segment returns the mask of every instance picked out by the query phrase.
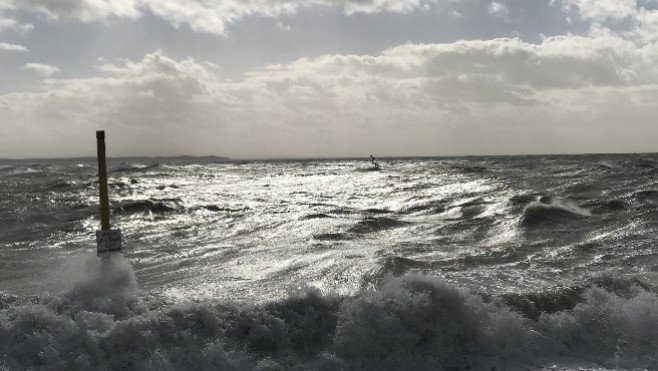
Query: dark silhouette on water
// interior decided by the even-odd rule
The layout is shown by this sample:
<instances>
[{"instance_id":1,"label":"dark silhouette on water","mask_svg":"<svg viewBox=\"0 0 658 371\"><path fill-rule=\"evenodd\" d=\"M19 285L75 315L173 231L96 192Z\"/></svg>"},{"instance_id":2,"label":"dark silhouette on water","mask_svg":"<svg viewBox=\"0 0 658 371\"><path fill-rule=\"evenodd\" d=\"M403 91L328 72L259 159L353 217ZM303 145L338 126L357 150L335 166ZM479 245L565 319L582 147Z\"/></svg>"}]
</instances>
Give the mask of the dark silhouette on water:
<instances>
[{"instance_id":1,"label":"dark silhouette on water","mask_svg":"<svg viewBox=\"0 0 658 371\"><path fill-rule=\"evenodd\" d=\"M371 162L374 166L375 167L371 170L379 170L380 168L380 167L374 156L371 154L370 153L370 158Z\"/></svg>"}]
</instances>

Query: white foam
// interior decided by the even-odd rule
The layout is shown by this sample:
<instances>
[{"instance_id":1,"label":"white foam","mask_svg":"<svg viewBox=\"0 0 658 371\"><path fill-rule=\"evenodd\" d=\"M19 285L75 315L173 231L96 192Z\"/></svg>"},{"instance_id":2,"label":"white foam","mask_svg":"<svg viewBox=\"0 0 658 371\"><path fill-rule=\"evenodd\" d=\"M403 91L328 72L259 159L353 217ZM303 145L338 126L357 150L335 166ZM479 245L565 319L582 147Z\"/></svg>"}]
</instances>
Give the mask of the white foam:
<instances>
[{"instance_id":1,"label":"white foam","mask_svg":"<svg viewBox=\"0 0 658 371\"><path fill-rule=\"evenodd\" d=\"M438 280L418 275L389 279L376 289L363 290L354 296L341 298L311 289L298 292L287 299L262 306L207 302L191 302L147 308L138 297L132 271L124 259L117 258L90 265L90 278L78 283L62 297L19 299L0 298L0 365L0 369L113 369L178 370L219 369L228 370L279 369L471 369L475 370L506 369L578 368L655 369L658 365L658 296L634 286L626 290L623 297L599 288L590 289L582 302L573 309L542 315L534 322L497 301L490 302Z\"/></svg>"}]
</instances>

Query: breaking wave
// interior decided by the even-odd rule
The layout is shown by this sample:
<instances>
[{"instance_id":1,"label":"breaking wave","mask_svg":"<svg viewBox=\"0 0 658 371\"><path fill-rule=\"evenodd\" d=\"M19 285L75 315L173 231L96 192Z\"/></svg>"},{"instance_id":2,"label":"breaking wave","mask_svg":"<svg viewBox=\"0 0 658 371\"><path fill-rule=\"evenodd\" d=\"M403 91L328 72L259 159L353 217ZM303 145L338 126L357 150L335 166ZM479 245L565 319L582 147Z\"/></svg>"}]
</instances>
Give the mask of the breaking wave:
<instances>
[{"instance_id":1,"label":"breaking wave","mask_svg":"<svg viewBox=\"0 0 658 371\"><path fill-rule=\"evenodd\" d=\"M375 288L365 289L350 297L325 294L313 289L302 290L283 300L262 305L235 304L210 301L173 304L151 299L139 293L132 269L121 256L89 263L85 278L60 297L18 297L0 294L0 369L96 369L187 370L210 369L236 370L423 369L446 370L534 369L558 364L567 367L658 368L658 295L646 284L609 277L601 279L588 289L566 289L541 294L501 298L488 298L467 292L437 279L415 275L386 279Z\"/></svg>"},{"instance_id":2,"label":"breaking wave","mask_svg":"<svg viewBox=\"0 0 658 371\"><path fill-rule=\"evenodd\" d=\"M299 219L304 220L323 219L332 218L331 216L324 213L312 213L314 214L309 214L302 217Z\"/></svg>"},{"instance_id":3,"label":"breaking wave","mask_svg":"<svg viewBox=\"0 0 658 371\"><path fill-rule=\"evenodd\" d=\"M521 217L521 224L525 226L539 226L549 224L557 224L585 218L591 216L590 212L575 205L569 203L552 200L549 199L547 202L533 202L525 208Z\"/></svg>"},{"instance_id":4,"label":"breaking wave","mask_svg":"<svg viewBox=\"0 0 658 371\"><path fill-rule=\"evenodd\" d=\"M439 214L445 212L446 208L447 201L440 199L438 200L433 200L418 202L410 205L404 208L401 212L410 214L414 213L433 214Z\"/></svg>"},{"instance_id":5,"label":"breaking wave","mask_svg":"<svg viewBox=\"0 0 658 371\"><path fill-rule=\"evenodd\" d=\"M179 212L182 208L182 201L179 199L147 199L143 200L129 200L121 202L115 209L115 212L124 214L147 213L151 213L158 214L170 212Z\"/></svg>"},{"instance_id":6,"label":"breaking wave","mask_svg":"<svg viewBox=\"0 0 658 371\"><path fill-rule=\"evenodd\" d=\"M377 232L394 228L402 227L408 224L408 223L394 219L385 217L366 217L358 222L358 223L349 229L350 233L362 234L371 233Z\"/></svg>"},{"instance_id":7,"label":"breaking wave","mask_svg":"<svg viewBox=\"0 0 658 371\"><path fill-rule=\"evenodd\" d=\"M135 172L152 169L160 167L160 165L156 163L147 164L135 163L127 163L123 162L119 165L111 169L111 172L115 173L116 172Z\"/></svg>"}]
</instances>

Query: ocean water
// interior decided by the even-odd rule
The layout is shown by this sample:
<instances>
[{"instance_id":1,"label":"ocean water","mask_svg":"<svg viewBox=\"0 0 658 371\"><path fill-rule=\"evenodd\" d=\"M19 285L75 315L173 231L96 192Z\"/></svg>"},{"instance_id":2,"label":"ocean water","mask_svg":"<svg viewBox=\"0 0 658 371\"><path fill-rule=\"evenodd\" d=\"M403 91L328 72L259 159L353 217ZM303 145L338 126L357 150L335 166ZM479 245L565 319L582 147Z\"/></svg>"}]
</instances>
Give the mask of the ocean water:
<instances>
[{"instance_id":1,"label":"ocean water","mask_svg":"<svg viewBox=\"0 0 658 371\"><path fill-rule=\"evenodd\" d=\"M94 159L0 161L0 370L603 370L658 370L658 154L632 155L598 155L383 159L380 171L372 171L368 160L232 161L215 158L130 158L109 160L111 223L122 231L124 252L101 259L96 256L95 231L99 228L96 163Z\"/></svg>"}]
</instances>

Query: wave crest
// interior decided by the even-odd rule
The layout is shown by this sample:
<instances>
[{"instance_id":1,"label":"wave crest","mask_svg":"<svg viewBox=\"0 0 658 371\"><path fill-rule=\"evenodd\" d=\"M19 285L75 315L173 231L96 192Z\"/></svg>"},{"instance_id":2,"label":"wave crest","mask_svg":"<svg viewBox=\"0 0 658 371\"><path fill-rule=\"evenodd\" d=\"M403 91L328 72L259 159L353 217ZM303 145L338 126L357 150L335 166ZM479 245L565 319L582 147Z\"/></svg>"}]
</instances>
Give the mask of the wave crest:
<instances>
[{"instance_id":1,"label":"wave crest","mask_svg":"<svg viewBox=\"0 0 658 371\"><path fill-rule=\"evenodd\" d=\"M572 204L549 199L548 203L540 202L534 202L527 206L524 210L520 220L521 224L528 227L539 226L549 224L559 224L581 219L591 216L589 211Z\"/></svg>"},{"instance_id":2,"label":"wave crest","mask_svg":"<svg viewBox=\"0 0 658 371\"><path fill-rule=\"evenodd\" d=\"M146 200L126 201L122 201L115 209L116 212L129 214L144 213L149 213L160 214L172 212L179 212L182 207L182 201L179 199L144 199Z\"/></svg>"},{"instance_id":3,"label":"wave crest","mask_svg":"<svg viewBox=\"0 0 658 371\"><path fill-rule=\"evenodd\" d=\"M377 232L394 228L402 227L407 225L408 223L399 220L386 217L366 217L358 222L358 223L349 229L349 233L363 234Z\"/></svg>"}]
</instances>

